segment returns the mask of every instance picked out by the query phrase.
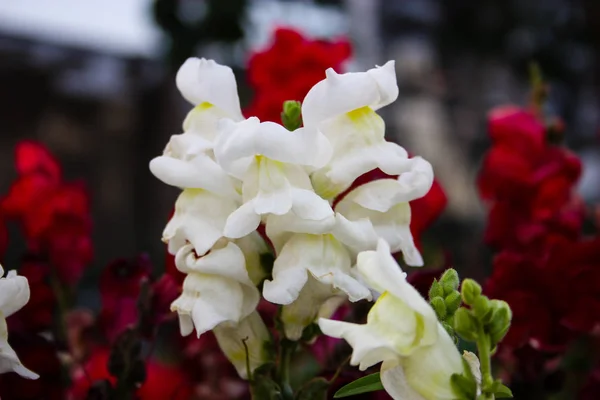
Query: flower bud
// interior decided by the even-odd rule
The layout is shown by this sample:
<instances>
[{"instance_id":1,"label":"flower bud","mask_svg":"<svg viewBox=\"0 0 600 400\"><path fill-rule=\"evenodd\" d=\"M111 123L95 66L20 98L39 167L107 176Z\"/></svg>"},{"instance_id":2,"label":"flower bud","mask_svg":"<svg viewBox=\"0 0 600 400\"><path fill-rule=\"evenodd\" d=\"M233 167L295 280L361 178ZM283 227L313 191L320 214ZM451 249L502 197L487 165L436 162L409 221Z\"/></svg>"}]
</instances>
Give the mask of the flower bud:
<instances>
[{"instance_id":1,"label":"flower bud","mask_svg":"<svg viewBox=\"0 0 600 400\"><path fill-rule=\"evenodd\" d=\"M465 279L462 283L461 291L463 302L468 305L473 305L476 299L480 296L482 291L481 287L478 283L471 279Z\"/></svg>"},{"instance_id":2,"label":"flower bud","mask_svg":"<svg viewBox=\"0 0 600 400\"><path fill-rule=\"evenodd\" d=\"M453 315L460 306L462 301L460 294L458 291L454 291L445 297L444 301L445 303L448 315Z\"/></svg>"},{"instance_id":3,"label":"flower bud","mask_svg":"<svg viewBox=\"0 0 600 400\"><path fill-rule=\"evenodd\" d=\"M452 268L446 270L440 279L440 283L442 283L442 285L449 285L454 289L452 290L457 290L459 286L460 282L460 280L458 274L456 270Z\"/></svg>"},{"instance_id":4,"label":"flower bud","mask_svg":"<svg viewBox=\"0 0 600 400\"><path fill-rule=\"evenodd\" d=\"M440 297L433 297L435 298L431 299L430 303L432 307L435 311L438 318L438 320L443 321L447 314L446 304L445 304L444 300Z\"/></svg>"},{"instance_id":5,"label":"flower bud","mask_svg":"<svg viewBox=\"0 0 600 400\"><path fill-rule=\"evenodd\" d=\"M492 300L492 304L493 312L492 319L488 327L489 332L492 343L494 345L500 342L504 337L509 330L512 317L512 313L509 306L506 302L498 300Z\"/></svg>"},{"instance_id":6,"label":"flower bud","mask_svg":"<svg viewBox=\"0 0 600 400\"><path fill-rule=\"evenodd\" d=\"M436 280L438 279L434 279L434 280L429 291L429 298L430 300L436 297L443 297L444 291L442 285Z\"/></svg>"},{"instance_id":7,"label":"flower bud","mask_svg":"<svg viewBox=\"0 0 600 400\"><path fill-rule=\"evenodd\" d=\"M459 308L454 315L454 329L457 334L465 340L470 341L477 341L477 320L473 316L468 309L464 308Z\"/></svg>"},{"instance_id":8,"label":"flower bud","mask_svg":"<svg viewBox=\"0 0 600 400\"><path fill-rule=\"evenodd\" d=\"M289 100L284 102L283 106L283 110L281 114L282 123L288 130L292 131L300 127L301 123L301 103L293 100Z\"/></svg>"},{"instance_id":9,"label":"flower bud","mask_svg":"<svg viewBox=\"0 0 600 400\"><path fill-rule=\"evenodd\" d=\"M479 296L474 302L471 306L475 316L484 323L491 321L491 317L494 310L490 301L486 296Z\"/></svg>"}]
</instances>

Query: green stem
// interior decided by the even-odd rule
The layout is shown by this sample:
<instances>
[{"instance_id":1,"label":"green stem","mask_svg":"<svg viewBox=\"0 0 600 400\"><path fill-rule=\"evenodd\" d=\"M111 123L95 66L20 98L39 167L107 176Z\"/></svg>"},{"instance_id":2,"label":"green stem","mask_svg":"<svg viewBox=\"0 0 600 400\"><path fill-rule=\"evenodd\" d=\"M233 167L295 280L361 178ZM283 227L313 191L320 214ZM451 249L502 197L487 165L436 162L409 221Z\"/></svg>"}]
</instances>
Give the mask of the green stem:
<instances>
[{"instance_id":1,"label":"green stem","mask_svg":"<svg viewBox=\"0 0 600 400\"><path fill-rule=\"evenodd\" d=\"M285 399L293 399L293 391L290 382L290 372L291 360L292 356L295 351L297 346L297 342L286 339L281 340L281 345L280 372L280 381L283 393Z\"/></svg>"},{"instance_id":2,"label":"green stem","mask_svg":"<svg viewBox=\"0 0 600 400\"><path fill-rule=\"evenodd\" d=\"M481 384L482 388L482 399L489 400L494 400L495 398L494 394L486 393L486 388L489 388L493 381L491 366L491 343L489 335L485 333L483 329L479 329L478 339L476 343L479 357L482 380Z\"/></svg>"}]
</instances>

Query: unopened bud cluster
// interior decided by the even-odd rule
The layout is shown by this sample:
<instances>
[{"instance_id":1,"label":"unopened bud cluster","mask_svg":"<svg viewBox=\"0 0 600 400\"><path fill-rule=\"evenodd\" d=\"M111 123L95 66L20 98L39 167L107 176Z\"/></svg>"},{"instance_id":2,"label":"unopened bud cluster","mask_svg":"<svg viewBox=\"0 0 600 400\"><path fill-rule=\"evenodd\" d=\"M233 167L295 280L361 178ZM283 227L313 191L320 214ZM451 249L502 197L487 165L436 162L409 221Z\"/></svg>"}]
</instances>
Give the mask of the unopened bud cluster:
<instances>
[{"instance_id":1,"label":"unopened bud cluster","mask_svg":"<svg viewBox=\"0 0 600 400\"><path fill-rule=\"evenodd\" d=\"M429 301L444 329L448 332L450 336L456 338L453 326L454 322L454 316L461 304L461 295L458 289L460 282L457 271L453 269L449 269L445 271L440 280L434 279L429 292Z\"/></svg>"}]
</instances>

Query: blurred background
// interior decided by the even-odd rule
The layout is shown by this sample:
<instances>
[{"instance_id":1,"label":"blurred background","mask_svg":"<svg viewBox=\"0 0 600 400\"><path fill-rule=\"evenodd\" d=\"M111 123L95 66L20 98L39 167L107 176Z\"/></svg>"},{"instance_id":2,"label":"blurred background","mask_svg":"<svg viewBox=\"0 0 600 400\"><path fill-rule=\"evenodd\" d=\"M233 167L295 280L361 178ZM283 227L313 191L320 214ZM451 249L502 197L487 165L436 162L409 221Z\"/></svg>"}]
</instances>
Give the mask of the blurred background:
<instances>
[{"instance_id":1,"label":"blurred background","mask_svg":"<svg viewBox=\"0 0 600 400\"><path fill-rule=\"evenodd\" d=\"M84 179L91 191L94 219L95 267L86 272L87 279L94 279L94 272L114 258L149 252L157 270L163 268L165 250L159 239L178 192L155 179L148 170L148 160L161 153L170 135L180 133L181 123L190 106L179 96L173 79L178 66L190 55L211 58L235 68L243 107L252 96L243 71L250 53L268 45L271 33L277 26L292 26L312 38L349 37L354 49L347 70L363 70L395 59L400 89L399 101L381 111L386 121L388 138L431 161L450 202L442 217L424 239L447 249L454 263L477 279L486 275L487 253L481 242L484 214L474 184L480 161L487 147L486 114L491 107L506 103L527 104L529 91L528 64L536 60L551 86L547 112L563 117L567 126L567 144L579 153L586 167L579 191L589 203L600 200L599 89L600 3L596 0L310 0L1 0L0 11L0 189L4 194L14 177L13 148L20 139L31 138L44 142L64 165L66 179Z\"/></svg>"}]
</instances>

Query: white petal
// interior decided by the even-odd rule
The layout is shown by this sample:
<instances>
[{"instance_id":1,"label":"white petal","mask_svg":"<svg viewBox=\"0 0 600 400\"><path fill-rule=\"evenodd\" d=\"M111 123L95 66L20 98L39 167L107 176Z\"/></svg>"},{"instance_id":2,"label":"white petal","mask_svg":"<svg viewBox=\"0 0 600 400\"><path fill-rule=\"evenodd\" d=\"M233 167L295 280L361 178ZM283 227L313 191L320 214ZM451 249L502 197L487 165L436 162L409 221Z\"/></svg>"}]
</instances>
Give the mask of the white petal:
<instances>
[{"instance_id":1,"label":"white petal","mask_svg":"<svg viewBox=\"0 0 600 400\"><path fill-rule=\"evenodd\" d=\"M456 398L449 381L453 373L463 373L463 367L460 354L457 349L456 346L443 327L438 323L438 340L434 345L422 347L410 357L403 359L404 374L408 385L422 396L425 400L451 400Z\"/></svg>"},{"instance_id":2,"label":"white petal","mask_svg":"<svg viewBox=\"0 0 600 400\"><path fill-rule=\"evenodd\" d=\"M176 84L185 99L194 105L198 105L205 102L212 104L226 112L232 117L241 119L242 115L238 97L236 80L231 68L219 64L212 60L193 58L188 58L180 68L176 77Z\"/></svg>"},{"instance_id":3,"label":"white petal","mask_svg":"<svg viewBox=\"0 0 600 400\"><path fill-rule=\"evenodd\" d=\"M0 374L10 372L15 372L21 376L28 379L35 379L39 378L39 375L24 367L20 361L17 355L8 342L8 331L5 316L0 313Z\"/></svg>"},{"instance_id":4,"label":"white petal","mask_svg":"<svg viewBox=\"0 0 600 400\"><path fill-rule=\"evenodd\" d=\"M318 324L321 330L325 335L346 340L353 349L352 356L350 362L351 365L358 365L360 370L362 371L380 362L388 360L397 360L398 356L394 353L392 344L388 342L385 338L381 337L367 325L360 325L351 323L320 318Z\"/></svg>"},{"instance_id":5,"label":"white petal","mask_svg":"<svg viewBox=\"0 0 600 400\"><path fill-rule=\"evenodd\" d=\"M293 213L300 218L315 221L322 221L333 216L334 213L329 203L314 192L310 190L293 188L292 191L292 199L293 203L292 208Z\"/></svg>"},{"instance_id":6,"label":"white petal","mask_svg":"<svg viewBox=\"0 0 600 400\"><path fill-rule=\"evenodd\" d=\"M165 228L163 235L163 240L169 243L169 252L175 254L188 241L193 245L198 255L203 255L222 237L226 221L230 214L237 209L237 202L226 197L216 195L202 189L186 189L179 196L175 205L175 213Z\"/></svg>"},{"instance_id":7,"label":"white petal","mask_svg":"<svg viewBox=\"0 0 600 400\"><path fill-rule=\"evenodd\" d=\"M222 351L233 364L241 378L248 379L247 363L249 365L251 372L268 361L269 361L269 355L266 349L266 344L270 339L270 335L266 326L257 312L254 312L240 322L236 327L217 327L214 331L215 336Z\"/></svg>"},{"instance_id":8,"label":"white petal","mask_svg":"<svg viewBox=\"0 0 600 400\"><path fill-rule=\"evenodd\" d=\"M254 210L254 203L251 201L242 205L229 216L226 222L224 230L224 236L230 238L242 238L258 228L261 218Z\"/></svg>"},{"instance_id":9,"label":"white petal","mask_svg":"<svg viewBox=\"0 0 600 400\"><path fill-rule=\"evenodd\" d=\"M159 156L150 161L150 170L158 179L169 185L184 188L199 188L208 190L215 193L227 196L238 197L234 184L229 176L209 157L205 155L199 155L190 160L185 161L166 156Z\"/></svg>"},{"instance_id":10,"label":"white petal","mask_svg":"<svg viewBox=\"0 0 600 400\"><path fill-rule=\"evenodd\" d=\"M219 121L224 118L234 120L232 116L223 110L208 103L203 103L190 110L183 123L183 130L188 134L203 138L213 145L218 133Z\"/></svg>"},{"instance_id":11,"label":"white petal","mask_svg":"<svg viewBox=\"0 0 600 400\"><path fill-rule=\"evenodd\" d=\"M379 104L381 97L380 90L376 80L368 74L364 72L354 73L338 74L331 68L326 71L326 78L313 86L307 94L302 104L302 113L304 126L313 129L318 127L318 124L328 119L351 111L366 106L375 104Z\"/></svg>"},{"instance_id":12,"label":"white petal","mask_svg":"<svg viewBox=\"0 0 600 400\"><path fill-rule=\"evenodd\" d=\"M437 327L438 321L434 311L427 302L412 285L406 281L406 274L403 272L390 253L389 245L381 238L376 251L366 251L359 254L357 261L357 267L364 280L372 287L381 293L387 291L405 303L413 310L423 316L424 330L424 336L422 340L423 345L434 343L437 338Z\"/></svg>"},{"instance_id":13,"label":"white petal","mask_svg":"<svg viewBox=\"0 0 600 400\"><path fill-rule=\"evenodd\" d=\"M406 379L403 368L400 362L394 361L387 361L382 364L381 373L381 381L387 393L395 400L426 400L421 395L411 388Z\"/></svg>"},{"instance_id":14,"label":"white petal","mask_svg":"<svg viewBox=\"0 0 600 400\"><path fill-rule=\"evenodd\" d=\"M290 211L292 207L292 191L291 186L285 174L285 168L279 163L264 157L257 157L258 188L258 192L253 202L255 212L260 215L271 213L277 215L282 215Z\"/></svg>"},{"instance_id":15,"label":"white petal","mask_svg":"<svg viewBox=\"0 0 600 400\"><path fill-rule=\"evenodd\" d=\"M271 281L266 279L263 285L263 295L266 300L272 303L279 304L290 304L297 299L301 291L308 279L308 275L306 269L302 268L289 268L277 272L277 276Z\"/></svg>"},{"instance_id":16,"label":"white petal","mask_svg":"<svg viewBox=\"0 0 600 400\"><path fill-rule=\"evenodd\" d=\"M422 197L427 194L433 183L433 171L430 164L420 157L411 158L412 164L411 171L401 174L398 179L382 179L369 182L359 186L347 195L356 203L365 208L381 212L385 212L395 205L402 202L408 202Z\"/></svg>"},{"instance_id":17,"label":"white petal","mask_svg":"<svg viewBox=\"0 0 600 400\"><path fill-rule=\"evenodd\" d=\"M30 295L30 291L27 278L22 276L17 276L15 271L9 271L6 278L0 278L0 312L4 318L8 317L20 309L29 301Z\"/></svg>"},{"instance_id":18,"label":"white petal","mask_svg":"<svg viewBox=\"0 0 600 400\"><path fill-rule=\"evenodd\" d=\"M199 135L192 133L182 133L184 134L172 135L164 151L163 155L186 161L190 160L196 156L201 155L213 149L213 143Z\"/></svg>"},{"instance_id":19,"label":"white petal","mask_svg":"<svg viewBox=\"0 0 600 400\"><path fill-rule=\"evenodd\" d=\"M336 213L335 217L336 223L332 232L336 238L337 238L356 253L367 250L372 250L376 248L378 239L378 236L371 222L368 218L363 218L352 221L348 220L340 213Z\"/></svg>"},{"instance_id":20,"label":"white petal","mask_svg":"<svg viewBox=\"0 0 600 400\"><path fill-rule=\"evenodd\" d=\"M397 99L399 92L395 70L395 60L391 60L382 66L374 68L367 71L367 72L377 83L380 97L379 102L375 104L371 104L371 107L376 110L392 103Z\"/></svg>"},{"instance_id":21,"label":"white petal","mask_svg":"<svg viewBox=\"0 0 600 400\"><path fill-rule=\"evenodd\" d=\"M480 362L477 356L473 353L465 350L463 353L463 359L466 360L473 375L476 381L477 385L477 395L481 394L481 388L482 378Z\"/></svg>"},{"instance_id":22,"label":"white petal","mask_svg":"<svg viewBox=\"0 0 600 400\"><path fill-rule=\"evenodd\" d=\"M294 233L323 234L332 232L336 221L333 215L321 220L311 220L302 218L291 212L284 215L269 215L266 220L266 233L278 254L284 245Z\"/></svg>"}]
</instances>

